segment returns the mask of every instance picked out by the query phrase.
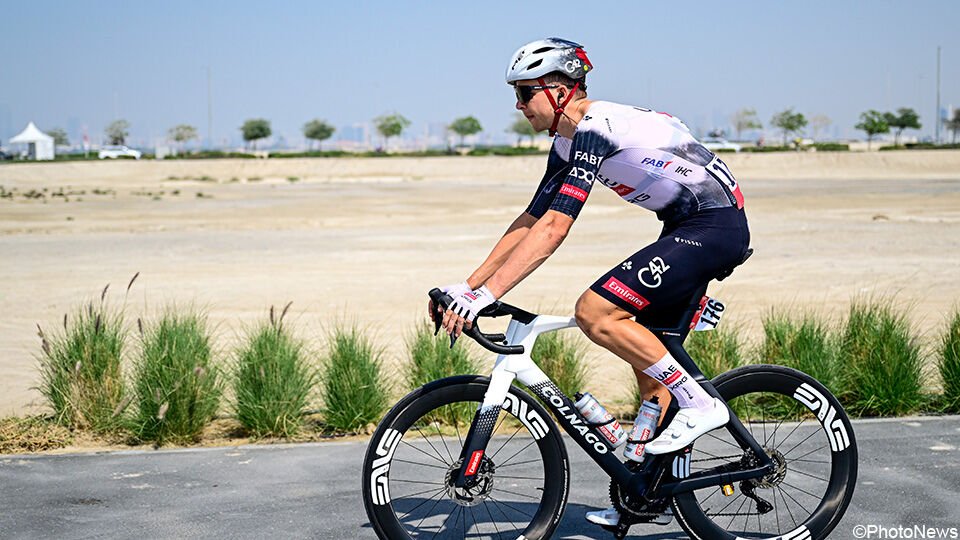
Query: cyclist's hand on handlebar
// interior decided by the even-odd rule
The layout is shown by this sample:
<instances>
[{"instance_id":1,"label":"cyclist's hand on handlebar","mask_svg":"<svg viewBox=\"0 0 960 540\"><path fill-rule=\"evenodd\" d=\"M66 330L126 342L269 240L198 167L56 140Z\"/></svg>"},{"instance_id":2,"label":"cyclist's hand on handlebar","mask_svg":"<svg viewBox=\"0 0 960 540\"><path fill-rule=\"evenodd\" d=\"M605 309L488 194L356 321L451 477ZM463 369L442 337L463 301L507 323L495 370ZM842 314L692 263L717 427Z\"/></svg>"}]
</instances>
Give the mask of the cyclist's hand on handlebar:
<instances>
[{"instance_id":1,"label":"cyclist's hand on handlebar","mask_svg":"<svg viewBox=\"0 0 960 540\"><path fill-rule=\"evenodd\" d=\"M456 298L466 292L472 292L471 287L467 284L467 280L459 283L440 287L440 290L452 298ZM431 321L435 321L442 311L439 306L434 306L432 300L428 302L428 314Z\"/></svg>"},{"instance_id":2,"label":"cyclist's hand on handlebar","mask_svg":"<svg viewBox=\"0 0 960 540\"><path fill-rule=\"evenodd\" d=\"M496 302L496 298L485 285L476 290L464 293L455 298L444 315L442 325L449 334L459 337L465 324L470 328L478 313L488 306Z\"/></svg>"}]
</instances>

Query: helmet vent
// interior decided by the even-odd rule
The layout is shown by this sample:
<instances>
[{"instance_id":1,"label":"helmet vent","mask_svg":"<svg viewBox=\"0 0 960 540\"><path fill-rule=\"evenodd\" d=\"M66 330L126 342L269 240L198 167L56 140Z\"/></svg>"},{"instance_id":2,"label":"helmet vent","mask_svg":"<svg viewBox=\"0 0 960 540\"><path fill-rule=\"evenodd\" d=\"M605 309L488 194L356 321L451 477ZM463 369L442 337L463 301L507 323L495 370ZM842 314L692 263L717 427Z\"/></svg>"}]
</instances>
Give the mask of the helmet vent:
<instances>
[{"instance_id":1,"label":"helmet vent","mask_svg":"<svg viewBox=\"0 0 960 540\"><path fill-rule=\"evenodd\" d=\"M539 66L544 61L541 59L539 59L529 65L527 69L533 69Z\"/></svg>"},{"instance_id":2,"label":"helmet vent","mask_svg":"<svg viewBox=\"0 0 960 540\"><path fill-rule=\"evenodd\" d=\"M554 47L543 47L534 51L530 54L539 54L544 53L550 51L554 49Z\"/></svg>"}]
</instances>

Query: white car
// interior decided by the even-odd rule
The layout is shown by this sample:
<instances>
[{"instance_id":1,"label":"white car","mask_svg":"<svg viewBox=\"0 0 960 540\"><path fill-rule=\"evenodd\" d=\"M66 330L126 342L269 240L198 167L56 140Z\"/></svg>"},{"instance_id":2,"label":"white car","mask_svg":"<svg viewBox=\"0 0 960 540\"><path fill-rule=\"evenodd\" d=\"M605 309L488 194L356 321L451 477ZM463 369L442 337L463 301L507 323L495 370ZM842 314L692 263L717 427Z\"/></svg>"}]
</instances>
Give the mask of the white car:
<instances>
[{"instance_id":1,"label":"white car","mask_svg":"<svg viewBox=\"0 0 960 540\"><path fill-rule=\"evenodd\" d=\"M115 159L119 157L126 156L132 157L139 160L142 154L141 152L130 148L126 146L104 146L99 151L98 155L99 159Z\"/></svg>"},{"instance_id":2,"label":"white car","mask_svg":"<svg viewBox=\"0 0 960 540\"><path fill-rule=\"evenodd\" d=\"M737 152L741 151L742 146L736 143L729 142L725 138L707 137L700 142L709 150L720 150L718 149L730 150Z\"/></svg>"}]
</instances>

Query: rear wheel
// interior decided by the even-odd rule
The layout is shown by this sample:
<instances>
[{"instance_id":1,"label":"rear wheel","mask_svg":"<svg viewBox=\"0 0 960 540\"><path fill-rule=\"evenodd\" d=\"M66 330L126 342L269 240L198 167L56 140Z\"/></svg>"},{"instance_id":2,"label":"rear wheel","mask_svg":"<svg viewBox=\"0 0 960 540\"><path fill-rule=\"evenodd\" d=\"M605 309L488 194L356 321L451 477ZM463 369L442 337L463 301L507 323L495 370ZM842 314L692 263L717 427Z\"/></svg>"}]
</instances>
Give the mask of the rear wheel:
<instances>
[{"instance_id":1,"label":"rear wheel","mask_svg":"<svg viewBox=\"0 0 960 540\"><path fill-rule=\"evenodd\" d=\"M569 482L568 460L559 432L545 409L528 395L512 387L495 425L494 434L478 467L477 481L467 488L454 488L453 482L462 462L460 453L474 413L483 399L490 379L484 377L466 376L440 380L416 390L399 402L381 422L368 447L363 466L363 497L368 517L380 538L525 538L532 539L547 538L554 532L564 510Z\"/></svg>"},{"instance_id":2,"label":"rear wheel","mask_svg":"<svg viewBox=\"0 0 960 540\"><path fill-rule=\"evenodd\" d=\"M733 484L733 494L727 496L718 485L680 494L674 497L674 511L683 529L694 539L768 538L824 539L841 519L853 495L857 473L857 450L852 426L836 398L816 380L801 372L781 366L754 365L741 367L716 377L712 383L771 458L777 469L770 475ZM757 467L758 463L752 452L743 450L725 429L711 431L696 442L691 453L690 474L719 467L737 469Z\"/></svg>"}]
</instances>

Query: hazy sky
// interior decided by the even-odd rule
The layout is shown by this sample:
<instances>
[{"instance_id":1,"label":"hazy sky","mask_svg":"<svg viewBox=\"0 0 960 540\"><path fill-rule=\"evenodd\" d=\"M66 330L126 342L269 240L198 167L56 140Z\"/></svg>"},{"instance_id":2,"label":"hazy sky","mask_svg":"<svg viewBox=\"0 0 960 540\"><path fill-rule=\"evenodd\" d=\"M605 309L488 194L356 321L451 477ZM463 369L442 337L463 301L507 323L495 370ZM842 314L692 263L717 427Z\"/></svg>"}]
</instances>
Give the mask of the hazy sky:
<instances>
[{"instance_id":1,"label":"hazy sky","mask_svg":"<svg viewBox=\"0 0 960 540\"><path fill-rule=\"evenodd\" d=\"M698 130L728 124L729 114L741 106L755 107L765 125L773 113L791 105L807 115L826 114L833 120L837 136L857 135L852 126L863 109L918 108L925 133L932 133L935 102L936 46L942 45L942 103L960 105L960 1L864 2L519 2L209 2L197 0L156 2L0 2L0 139L10 138L32 119L42 128L87 129L94 140L116 115L132 122L132 142L146 142L178 123L194 124L207 137L207 94L205 65L212 68L214 136L236 138L244 118L265 117L289 140L300 140L300 125L316 116L339 126L347 126L395 109L415 122L411 130L422 134L427 122L446 123L458 116L474 114L491 135L501 136L513 113L514 94L503 82L504 68L512 52L526 41L556 35L583 43L595 67L589 78L590 97L650 107L676 115Z\"/></svg>"}]
</instances>

